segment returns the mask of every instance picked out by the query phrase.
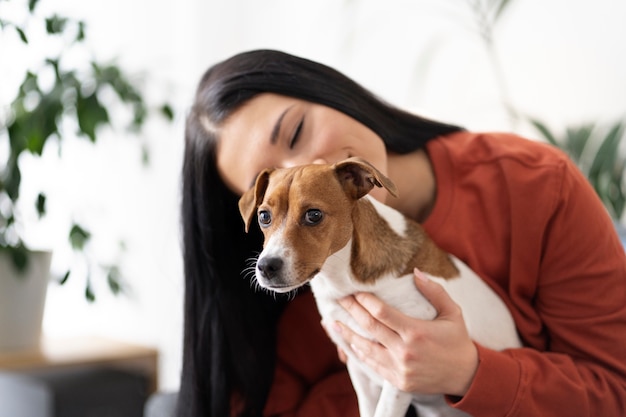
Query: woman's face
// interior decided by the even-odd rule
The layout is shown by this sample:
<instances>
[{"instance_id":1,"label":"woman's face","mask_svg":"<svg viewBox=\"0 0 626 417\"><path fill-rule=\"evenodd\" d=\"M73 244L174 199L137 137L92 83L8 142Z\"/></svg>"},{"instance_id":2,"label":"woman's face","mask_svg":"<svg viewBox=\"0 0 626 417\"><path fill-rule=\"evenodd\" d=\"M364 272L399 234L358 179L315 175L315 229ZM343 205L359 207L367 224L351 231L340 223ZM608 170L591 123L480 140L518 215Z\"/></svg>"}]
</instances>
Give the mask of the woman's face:
<instances>
[{"instance_id":1,"label":"woman's face","mask_svg":"<svg viewBox=\"0 0 626 417\"><path fill-rule=\"evenodd\" d=\"M266 93L251 99L227 118L220 128L217 150L217 163L220 174L228 186L237 193L241 194L252 186L256 177L263 169L273 167L280 168L313 163L327 163L332 164L352 156L358 156L370 162L383 173L387 174L387 153L382 139L366 126L343 113L329 107L290 97ZM384 200L385 191L376 189L371 192L375 197Z\"/></svg>"}]
</instances>

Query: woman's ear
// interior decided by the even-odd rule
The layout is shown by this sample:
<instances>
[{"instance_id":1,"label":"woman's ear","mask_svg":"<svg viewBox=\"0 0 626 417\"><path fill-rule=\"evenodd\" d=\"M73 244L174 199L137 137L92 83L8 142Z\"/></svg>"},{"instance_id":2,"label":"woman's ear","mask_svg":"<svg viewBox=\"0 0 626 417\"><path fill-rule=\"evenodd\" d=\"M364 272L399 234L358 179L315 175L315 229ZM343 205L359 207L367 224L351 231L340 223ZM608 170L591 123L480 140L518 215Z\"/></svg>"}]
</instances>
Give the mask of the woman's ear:
<instances>
[{"instance_id":1,"label":"woman's ear","mask_svg":"<svg viewBox=\"0 0 626 417\"><path fill-rule=\"evenodd\" d=\"M273 170L266 169L258 175L254 186L245 192L239 200L238 204L240 212L245 224L245 231L247 233L254 218L256 218L256 210L263 200L265 192L269 183L269 176Z\"/></svg>"},{"instance_id":2,"label":"woman's ear","mask_svg":"<svg viewBox=\"0 0 626 417\"><path fill-rule=\"evenodd\" d=\"M342 185L347 194L356 199L358 199L369 193L374 186L386 188L392 196L397 197L397 189L394 183L368 162L358 157L354 157L341 161L335 164L335 170Z\"/></svg>"}]
</instances>

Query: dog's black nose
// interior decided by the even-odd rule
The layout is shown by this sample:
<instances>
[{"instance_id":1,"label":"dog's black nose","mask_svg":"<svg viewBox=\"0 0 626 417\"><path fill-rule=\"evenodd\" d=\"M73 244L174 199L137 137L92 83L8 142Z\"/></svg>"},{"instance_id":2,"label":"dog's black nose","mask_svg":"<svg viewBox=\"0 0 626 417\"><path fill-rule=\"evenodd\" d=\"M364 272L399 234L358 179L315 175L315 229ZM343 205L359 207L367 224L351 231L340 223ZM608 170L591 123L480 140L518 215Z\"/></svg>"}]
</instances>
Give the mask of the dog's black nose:
<instances>
[{"instance_id":1,"label":"dog's black nose","mask_svg":"<svg viewBox=\"0 0 626 417\"><path fill-rule=\"evenodd\" d=\"M276 277L279 273L283 266L283 260L278 257L264 257L258 261L257 266L258 270L260 271L264 278L270 280Z\"/></svg>"}]
</instances>

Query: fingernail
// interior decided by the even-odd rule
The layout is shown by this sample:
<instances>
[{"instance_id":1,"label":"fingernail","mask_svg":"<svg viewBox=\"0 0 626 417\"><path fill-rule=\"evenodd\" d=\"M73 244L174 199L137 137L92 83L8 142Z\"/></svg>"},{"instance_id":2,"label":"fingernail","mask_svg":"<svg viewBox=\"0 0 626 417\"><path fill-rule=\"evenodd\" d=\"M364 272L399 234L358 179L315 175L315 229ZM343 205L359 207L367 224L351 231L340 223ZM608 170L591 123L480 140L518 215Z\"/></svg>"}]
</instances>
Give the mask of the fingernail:
<instances>
[{"instance_id":1,"label":"fingernail","mask_svg":"<svg viewBox=\"0 0 626 417\"><path fill-rule=\"evenodd\" d=\"M414 274L420 281L424 282L428 282L428 278L417 268L414 268Z\"/></svg>"},{"instance_id":2,"label":"fingernail","mask_svg":"<svg viewBox=\"0 0 626 417\"><path fill-rule=\"evenodd\" d=\"M335 320L332 324L332 326L333 330L340 334L342 333L342 327L340 323L336 321Z\"/></svg>"},{"instance_id":3,"label":"fingernail","mask_svg":"<svg viewBox=\"0 0 626 417\"><path fill-rule=\"evenodd\" d=\"M353 344L350 344L350 347L353 352L359 357L363 357L363 355L361 351Z\"/></svg>"}]
</instances>

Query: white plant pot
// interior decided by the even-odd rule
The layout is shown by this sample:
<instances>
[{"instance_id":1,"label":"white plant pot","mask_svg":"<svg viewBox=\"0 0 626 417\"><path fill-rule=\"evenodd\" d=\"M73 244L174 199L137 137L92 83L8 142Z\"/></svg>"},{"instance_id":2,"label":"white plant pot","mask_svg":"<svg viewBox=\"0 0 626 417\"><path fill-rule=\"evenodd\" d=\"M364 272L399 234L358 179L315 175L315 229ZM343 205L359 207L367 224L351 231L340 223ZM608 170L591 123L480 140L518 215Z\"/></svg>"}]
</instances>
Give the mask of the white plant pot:
<instances>
[{"instance_id":1,"label":"white plant pot","mask_svg":"<svg viewBox=\"0 0 626 417\"><path fill-rule=\"evenodd\" d=\"M45 301L50 274L51 252L36 251L30 253L27 270L20 274L14 267L10 258L3 253L0 253L0 351L38 349L42 331L42 324Z\"/></svg>"}]
</instances>

